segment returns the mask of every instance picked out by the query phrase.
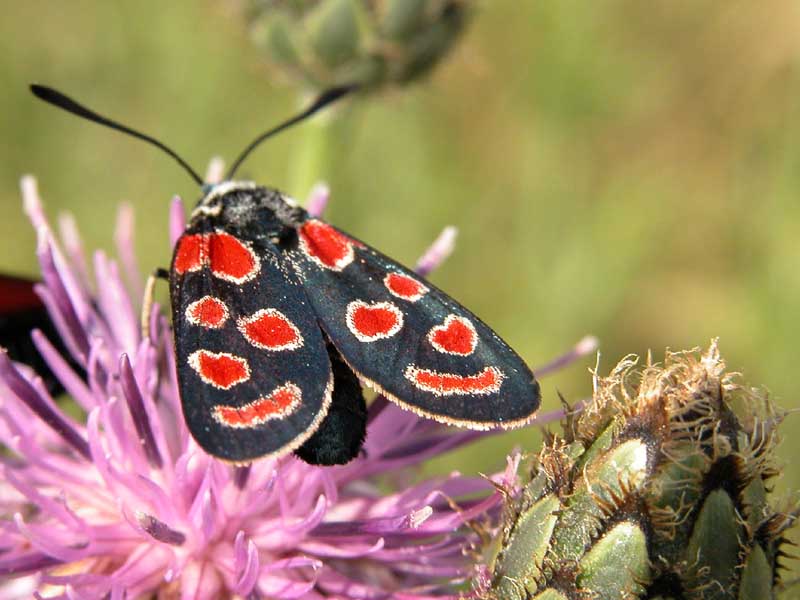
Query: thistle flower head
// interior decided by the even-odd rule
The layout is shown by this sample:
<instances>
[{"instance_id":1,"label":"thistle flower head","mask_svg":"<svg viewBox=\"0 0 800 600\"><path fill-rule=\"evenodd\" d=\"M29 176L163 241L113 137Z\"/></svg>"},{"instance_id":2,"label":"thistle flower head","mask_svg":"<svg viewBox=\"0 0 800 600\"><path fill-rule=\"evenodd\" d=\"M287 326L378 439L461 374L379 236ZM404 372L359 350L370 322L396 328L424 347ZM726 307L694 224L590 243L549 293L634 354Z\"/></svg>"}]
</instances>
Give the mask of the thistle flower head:
<instances>
[{"instance_id":1,"label":"thistle flower head","mask_svg":"<svg viewBox=\"0 0 800 600\"><path fill-rule=\"evenodd\" d=\"M313 467L291 457L258 461L247 467L233 467L211 458L196 445L183 422L176 384L171 333L165 317L156 306L149 324L149 339L141 339L137 306L130 296L141 297L142 286L132 248L132 212L123 208L116 237L121 263L95 252L92 277L73 221L62 220L60 245L44 215L33 178L23 179L25 207L39 235L38 252L43 282L37 289L68 351L85 373L76 371L40 332L32 333L35 345L81 411L82 417L69 416L50 396L37 375L0 352L0 441L7 449L0 460L0 575L14 577L4 585L4 597L93 598L309 598L396 598L408 600L456 596L459 583L470 576L471 566L465 552L475 535L466 523L500 507L493 485L510 485L502 473L492 480L456 474L412 484L404 470L487 434L452 430L400 410L379 398L370 406L368 434L363 455L344 467ZM445 257L453 243L449 232L420 263L428 271ZM178 202L171 210L173 238L183 226ZM328 197L322 187L314 197L314 210L321 211Z\"/></svg>"}]
</instances>

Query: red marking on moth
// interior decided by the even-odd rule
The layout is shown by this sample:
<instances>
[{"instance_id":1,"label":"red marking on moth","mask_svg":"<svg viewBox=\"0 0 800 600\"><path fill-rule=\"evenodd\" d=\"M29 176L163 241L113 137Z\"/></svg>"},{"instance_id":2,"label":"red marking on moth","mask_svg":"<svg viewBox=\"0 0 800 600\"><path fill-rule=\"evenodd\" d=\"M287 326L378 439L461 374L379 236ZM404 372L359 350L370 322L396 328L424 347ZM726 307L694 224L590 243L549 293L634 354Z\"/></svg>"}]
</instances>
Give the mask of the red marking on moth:
<instances>
[{"instance_id":1,"label":"red marking on moth","mask_svg":"<svg viewBox=\"0 0 800 600\"><path fill-rule=\"evenodd\" d=\"M270 420L284 418L290 415L300 406L302 397L300 388L293 383L289 382L273 391L269 396L264 397L240 407L225 405L218 405L213 408L213 415L216 420L224 425L235 428L250 428Z\"/></svg>"},{"instance_id":2,"label":"red marking on moth","mask_svg":"<svg viewBox=\"0 0 800 600\"><path fill-rule=\"evenodd\" d=\"M340 271L352 262L354 258L353 241L324 222L310 218L300 227L299 232L300 245L303 252L323 268Z\"/></svg>"},{"instance_id":3,"label":"red marking on moth","mask_svg":"<svg viewBox=\"0 0 800 600\"><path fill-rule=\"evenodd\" d=\"M437 351L444 353L467 356L473 353L477 344L478 337L474 326L467 318L452 314L447 316L443 325L435 326L427 333L427 338Z\"/></svg>"},{"instance_id":4,"label":"red marking on moth","mask_svg":"<svg viewBox=\"0 0 800 600\"><path fill-rule=\"evenodd\" d=\"M219 232L208 235L208 253L211 270L216 277L239 284L243 283L253 278L258 272L260 265L257 257L253 251L234 236L223 232Z\"/></svg>"},{"instance_id":5,"label":"red marking on moth","mask_svg":"<svg viewBox=\"0 0 800 600\"><path fill-rule=\"evenodd\" d=\"M406 275L398 273L388 273L384 279L384 284L392 295L411 302L416 302L421 298L429 291L427 287L418 281Z\"/></svg>"},{"instance_id":6,"label":"red marking on moth","mask_svg":"<svg viewBox=\"0 0 800 600\"><path fill-rule=\"evenodd\" d=\"M197 271L204 266L209 265L213 275L224 280L239 284L245 283L256 276L260 268L260 263L256 254L246 245L234 236L224 232L185 235L179 240L174 262L175 271L180 274L190 271Z\"/></svg>"},{"instance_id":7,"label":"red marking on moth","mask_svg":"<svg viewBox=\"0 0 800 600\"><path fill-rule=\"evenodd\" d=\"M178 246L175 253L174 266L176 273L181 274L198 270L204 265L205 249L206 244L204 235L200 234L190 234L181 236L178 242Z\"/></svg>"},{"instance_id":8,"label":"red marking on moth","mask_svg":"<svg viewBox=\"0 0 800 600\"><path fill-rule=\"evenodd\" d=\"M218 328L222 327L229 317L229 313L225 304L220 299L207 295L202 298L190 304L185 311L186 318L190 323L207 328Z\"/></svg>"},{"instance_id":9,"label":"red marking on moth","mask_svg":"<svg viewBox=\"0 0 800 600\"><path fill-rule=\"evenodd\" d=\"M250 378L250 370L248 361L244 358L227 353L217 353L201 349L194 352L188 358L188 363L198 374L204 382L220 389L226 390L241 382L246 381Z\"/></svg>"},{"instance_id":10,"label":"red marking on moth","mask_svg":"<svg viewBox=\"0 0 800 600\"><path fill-rule=\"evenodd\" d=\"M403 325L403 313L393 304L389 302L377 302L370 304L356 300L348 305L346 311L346 324L355 337L362 342L370 342L391 337L400 331Z\"/></svg>"},{"instance_id":11,"label":"red marking on moth","mask_svg":"<svg viewBox=\"0 0 800 600\"><path fill-rule=\"evenodd\" d=\"M298 328L282 313L275 309L262 309L250 316L241 318L236 322L239 330L250 343L256 347L268 350L293 350L303 346L303 338Z\"/></svg>"},{"instance_id":12,"label":"red marking on moth","mask_svg":"<svg viewBox=\"0 0 800 600\"><path fill-rule=\"evenodd\" d=\"M477 374L465 376L451 373L441 373L430 370L418 368L410 364L406 369L404 375L415 387L438 396L457 395L481 395L495 393L500 389L504 376L501 370L492 366L486 367Z\"/></svg>"}]
</instances>

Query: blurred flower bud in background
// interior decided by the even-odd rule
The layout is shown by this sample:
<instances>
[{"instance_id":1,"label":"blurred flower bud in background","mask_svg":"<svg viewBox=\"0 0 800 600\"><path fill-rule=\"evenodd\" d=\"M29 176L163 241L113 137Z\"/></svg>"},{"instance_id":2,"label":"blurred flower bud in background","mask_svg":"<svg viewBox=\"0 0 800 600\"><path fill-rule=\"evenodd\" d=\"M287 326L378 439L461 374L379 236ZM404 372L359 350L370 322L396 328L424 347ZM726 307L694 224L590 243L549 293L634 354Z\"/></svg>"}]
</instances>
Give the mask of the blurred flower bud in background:
<instances>
[{"instance_id":1,"label":"blurred flower bud in background","mask_svg":"<svg viewBox=\"0 0 800 600\"><path fill-rule=\"evenodd\" d=\"M250 0L244 12L254 41L259 46L275 69L302 83L308 90L319 91L337 85L358 83L368 90L375 90L390 85L404 85L426 75L452 48L467 23L474 4L471 0L329 0L325 2L310 0Z\"/></svg>"}]
</instances>

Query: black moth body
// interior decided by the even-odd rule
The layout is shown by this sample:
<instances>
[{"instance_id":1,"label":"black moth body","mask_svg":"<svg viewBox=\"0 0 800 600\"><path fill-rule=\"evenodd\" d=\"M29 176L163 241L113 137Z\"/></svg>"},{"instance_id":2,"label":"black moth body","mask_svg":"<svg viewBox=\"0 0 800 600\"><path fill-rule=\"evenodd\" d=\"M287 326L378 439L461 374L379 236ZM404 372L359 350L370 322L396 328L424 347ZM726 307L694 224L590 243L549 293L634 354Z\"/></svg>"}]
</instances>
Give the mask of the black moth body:
<instances>
[{"instance_id":1,"label":"black moth body","mask_svg":"<svg viewBox=\"0 0 800 600\"><path fill-rule=\"evenodd\" d=\"M230 462L243 463L292 451L311 464L342 464L357 456L364 439L367 413L359 381L366 383L400 406L444 423L478 429L519 426L529 421L539 406L539 387L528 367L492 330L454 300L398 263L309 214L280 192L248 182L227 182L210 187L192 214L190 224L176 244L169 276L179 385L185 419L197 443L210 454Z\"/></svg>"}]
</instances>

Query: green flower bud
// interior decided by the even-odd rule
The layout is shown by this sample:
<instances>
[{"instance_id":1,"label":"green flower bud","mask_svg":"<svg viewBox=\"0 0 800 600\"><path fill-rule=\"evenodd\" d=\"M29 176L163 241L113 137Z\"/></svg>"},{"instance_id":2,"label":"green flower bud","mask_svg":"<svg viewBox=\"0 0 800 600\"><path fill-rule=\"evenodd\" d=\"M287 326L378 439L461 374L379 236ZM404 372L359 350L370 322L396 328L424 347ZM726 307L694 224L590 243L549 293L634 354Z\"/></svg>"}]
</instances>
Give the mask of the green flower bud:
<instances>
[{"instance_id":1,"label":"green flower bud","mask_svg":"<svg viewBox=\"0 0 800 600\"><path fill-rule=\"evenodd\" d=\"M369 90L392 84L405 84L424 76L447 54L464 28L475 0L327 0L323 1L251 0L247 18L253 39L276 68L314 90L319 91L337 85L358 83Z\"/></svg>"}]
</instances>

